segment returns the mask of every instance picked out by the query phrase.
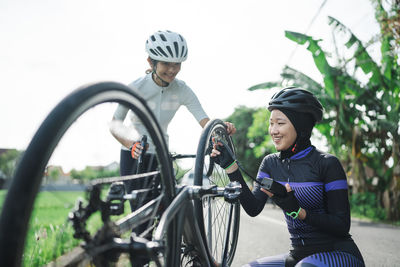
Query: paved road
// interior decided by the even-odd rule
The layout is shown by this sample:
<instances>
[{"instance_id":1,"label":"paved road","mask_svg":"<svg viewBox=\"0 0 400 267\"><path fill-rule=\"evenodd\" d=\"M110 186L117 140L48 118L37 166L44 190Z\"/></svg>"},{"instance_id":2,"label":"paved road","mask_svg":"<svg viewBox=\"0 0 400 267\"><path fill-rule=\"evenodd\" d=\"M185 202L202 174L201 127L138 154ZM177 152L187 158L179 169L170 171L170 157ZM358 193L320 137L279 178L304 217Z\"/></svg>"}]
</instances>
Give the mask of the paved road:
<instances>
[{"instance_id":1,"label":"paved road","mask_svg":"<svg viewBox=\"0 0 400 267\"><path fill-rule=\"evenodd\" d=\"M231 267L239 267L254 259L270 255L275 255L287 252L290 246L289 236L283 216L282 212L277 208L268 205L261 214L254 218L250 217L242 210L241 213L241 223L239 237L239 241L235 257ZM359 220L353 220L350 232L357 244L364 257L367 266L375 267L376 266L400 266L400 227L396 227L388 225L371 223Z\"/></svg>"}]
</instances>

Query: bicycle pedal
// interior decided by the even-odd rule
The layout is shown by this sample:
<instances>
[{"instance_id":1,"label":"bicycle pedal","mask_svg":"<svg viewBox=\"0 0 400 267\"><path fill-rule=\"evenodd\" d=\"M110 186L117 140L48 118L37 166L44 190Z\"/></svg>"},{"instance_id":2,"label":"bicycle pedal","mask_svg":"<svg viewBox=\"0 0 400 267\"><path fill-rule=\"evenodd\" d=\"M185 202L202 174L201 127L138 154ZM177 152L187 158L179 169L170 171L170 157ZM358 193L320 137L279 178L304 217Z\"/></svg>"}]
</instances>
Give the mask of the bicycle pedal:
<instances>
[{"instance_id":1,"label":"bicycle pedal","mask_svg":"<svg viewBox=\"0 0 400 267\"><path fill-rule=\"evenodd\" d=\"M124 198L125 192L125 188L123 183L121 182L116 182L111 184L107 197L107 201L109 204L110 215L119 215L124 213L124 203L125 199Z\"/></svg>"},{"instance_id":2,"label":"bicycle pedal","mask_svg":"<svg viewBox=\"0 0 400 267\"><path fill-rule=\"evenodd\" d=\"M240 195L242 190L242 187L240 183L236 181L231 182L225 186L224 193L224 197L225 201L230 202L228 203L233 203L237 201L238 201Z\"/></svg>"}]
</instances>

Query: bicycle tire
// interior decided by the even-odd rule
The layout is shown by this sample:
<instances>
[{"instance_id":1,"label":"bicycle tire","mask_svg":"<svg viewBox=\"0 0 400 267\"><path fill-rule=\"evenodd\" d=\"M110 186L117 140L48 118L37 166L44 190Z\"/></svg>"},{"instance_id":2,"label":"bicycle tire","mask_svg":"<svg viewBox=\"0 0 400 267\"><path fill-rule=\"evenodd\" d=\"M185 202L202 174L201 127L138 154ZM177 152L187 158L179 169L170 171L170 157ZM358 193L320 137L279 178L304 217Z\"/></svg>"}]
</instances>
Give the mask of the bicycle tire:
<instances>
[{"instance_id":1,"label":"bicycle tire","mask_svg":"<svg viewBox=\"0 0 400 267\"><path fill-rule=\"evenodd\" d=\"M207 250L212 263L216 266L229 265L232 263L236 249L238 239L240 218L240 207L238 203L230 204L219 198L214 198L206 197L201 200L195 200L194 205L196 216L199 222L203 239L207 246ZM201 135L198 146L195 165L194 185L203 185L203 181L207 181L203 177L207 177L208 183L222 187L226 186L229 182L229 178L221 167L214 163L209 154L211 152L212 144L211 138L216 137L221 138L230 148L234 153L234 148L231 137L227 133L224 123L220 119L215 119L208 122ZM228 216L230 205L233 205L233 214L231 221L231 230L225 228L228 224L229 216ZM226 254L224 256L224 245L227 237L229 238L229 242ZM213 225L212 221L217 223L217 225ZM223 229L223 233L219 232Z\"/></svg>"},{"instance_id":2,"label":"bicycle tire","mask_svg":"<svg viewBox=\"0 0 400 267\"><path fill-rule=\"evenodd\" d=\"M153 114L146 104L145 100L135 93L128 87L119 83L111 82L101 82L80 87L62 100L50 113L43 122L35 134L20 161L5 199L0 219L0 266L21 266L29 220L32 212L34 201L39 191L44 170L55 148L60 140L76 119L93 107L106 102L116 102L127 106L141 119L148 131L156 148L156 154L158 158L161 177L161 188L163 196L163 203L169 205L175 194L175 181L173 177L173 169L169 157L168 148L161 130ZM171 224L171 230L166 235L166 248L165 257L167 262L180 261L175 258L177 246L177 236L172 232L177 225Z\"/></svg>"}]
</instances>

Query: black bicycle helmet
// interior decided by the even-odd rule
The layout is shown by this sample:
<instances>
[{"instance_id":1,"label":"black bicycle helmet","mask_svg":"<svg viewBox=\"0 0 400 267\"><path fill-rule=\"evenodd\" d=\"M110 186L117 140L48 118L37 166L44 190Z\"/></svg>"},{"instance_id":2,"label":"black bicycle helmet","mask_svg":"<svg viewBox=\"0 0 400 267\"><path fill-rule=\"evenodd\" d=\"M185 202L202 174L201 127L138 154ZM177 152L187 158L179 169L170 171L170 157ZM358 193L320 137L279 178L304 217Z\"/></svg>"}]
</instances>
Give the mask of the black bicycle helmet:
<instances>
[{"instance_id":1,"label":"black bicycle helmet","mask_svg":"<svg viewBox=\"0 0 400 267\"><path fill-rule=\"evenodd\" d=\"M279 109L281 108L311 114L315 120L316 123L321 121L322 117L323 108L321 104L315 96L310 92L304 89L299 88L295 87L287 87L276 93L272 97L270 101L268 106L268 110Z\"/></svg>"}]
</instances>

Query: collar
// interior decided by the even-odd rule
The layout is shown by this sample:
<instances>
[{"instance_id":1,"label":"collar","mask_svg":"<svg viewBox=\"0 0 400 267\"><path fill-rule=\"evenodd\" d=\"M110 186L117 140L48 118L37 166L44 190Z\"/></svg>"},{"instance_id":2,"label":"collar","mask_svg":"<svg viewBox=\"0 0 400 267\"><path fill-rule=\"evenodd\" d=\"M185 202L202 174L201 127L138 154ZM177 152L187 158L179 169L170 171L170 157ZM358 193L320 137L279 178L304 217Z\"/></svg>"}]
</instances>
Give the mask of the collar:
<instances>
[{"instance_id":1,"label":"collar","mask_svg":"<svg viewBox=\"0 0 400 267\"><path fill-rule=\"evenodd\" d=\"M297 138L295 142L292 146L282 152L281 150L279 155L281 159L289 159L296 155L302 151L306 149L312 145L310 139L306 138Z\"/></svg>"},{"instance_id":2,"label":"collar","mask_svg":"<svg viewBox=\"0 0 400 267\"><path fill-rule=\"evenodd\" d=\"M309 153L313 150L314 146L309 146L309 147L297 153L290 157L290 159L298 159L306 157Z\"/></svg>"}]
</instances>

